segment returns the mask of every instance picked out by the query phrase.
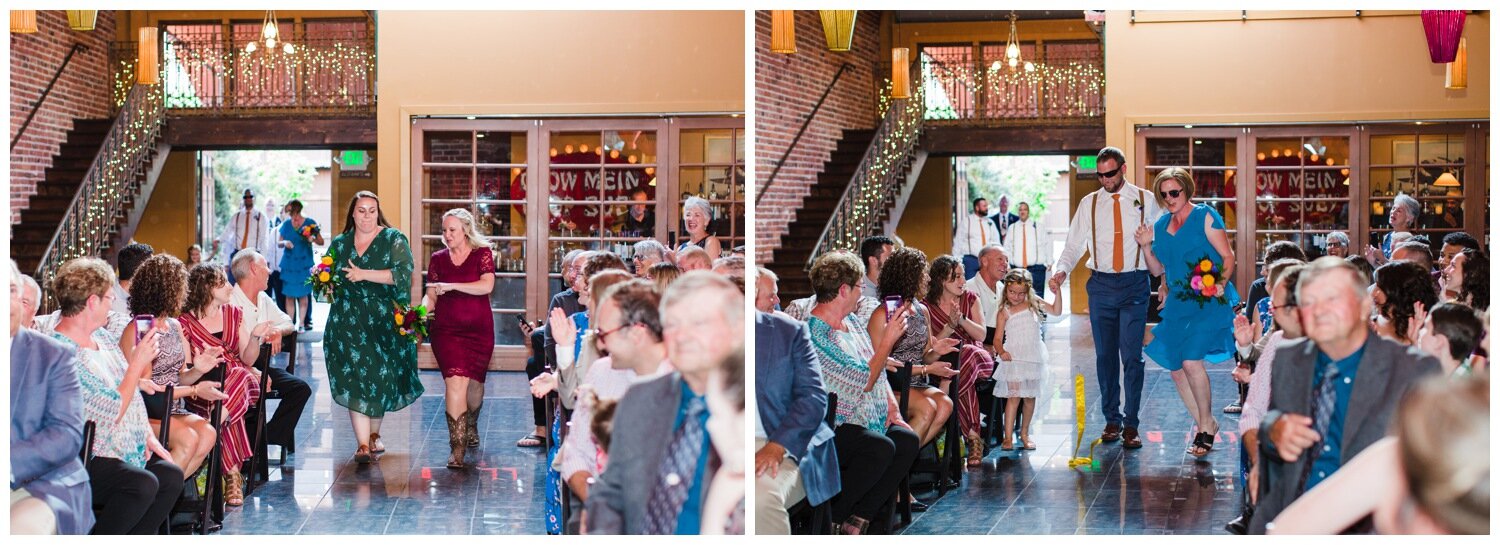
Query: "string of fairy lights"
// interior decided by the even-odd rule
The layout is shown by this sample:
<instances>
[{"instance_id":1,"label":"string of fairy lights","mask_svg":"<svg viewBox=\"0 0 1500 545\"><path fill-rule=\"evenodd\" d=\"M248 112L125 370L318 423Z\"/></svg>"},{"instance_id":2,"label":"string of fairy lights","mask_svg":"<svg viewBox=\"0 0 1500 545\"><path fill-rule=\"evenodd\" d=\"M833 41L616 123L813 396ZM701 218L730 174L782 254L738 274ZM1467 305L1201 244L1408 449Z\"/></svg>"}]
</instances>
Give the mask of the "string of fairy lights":
<instances>
[{"instance_id":1,"label":"string of fairy lights","mask_svg":"<svg viewBox=\"0 0 1500 545\"><path fill-rule=\"evenodd\" d=\"M136 194L138 177L160 133L165 111L161 85L135 85L129 91L117 118L101 147L101 152L82 180L78 195L61 221L57 234L45 253L38 269L38 279L49 280L61 264L75 258L97 255L105 246L126 198Z\"/></svg>"},{"instance_id":2,"label":"string of fairy lights","mask_svg":"<svg viewBox=\"0 0 1500 545\"><path fill-rule=\"evenodd\" d=\"M1035 107L1034 101L1045 100L1040 106L1068 115L1100 116L1103 112L1102 95L1105 81L1102 67L1099 63L1072 61L1055 63L1027 62L1024 69L1009 69L997 61L988 65L962 64L947 64L924 59L921 64L924 85L935 85L938 91L961 90L975 97L983 96L989 101L997 101L1012 107ZM961 114L946 97L935 97L927 112L928 119L959 119Z\"/></svg>"},{"instance_id":3,"label":"string of fairy lights","mask_svg":"<svg viewBox=\"0 0 1500 545\"><path fill-rule=\"evenodd\" d=\"M896 183L896 174L902 173L909 164L910 153L923 124L924 92L920 86L914 89L910 99L891 99L892 81L887 77L882 83L882 89L877 101L877 109L883 121L878 128L871 145L875 149L857 168L852 178L849 197L834 214L833 225L820 246L813 251L809 260L832 250L854 250L862 239L869 234L882 210L887 206ZM899 108L895 113L889 112L892 107Z\"/></svg>"},{"instance_id":4,"label":"string of fairy lights","mask_svg":"<svg viewBox=\"0 0 1500 545\"><path fill-rule=\"evenodd\" d=\"M164 41L161 67L166 105L171 108L199 108L220 103L231 92L237 101L294 102L298 105L333 106L372 106L374 102L372 82L376 72L376 57L372 39L298 41L298 47L289 53L279 49L261 49L251 52L239 47L226 49L221 42L205 44L174 40L169 33ZM113 67L114 96L116 105L122 104L135 80L134 43L121 43L116 46L117 55ZM199 89L205 83L209 88Z\"/></svg>"}]
</instances>

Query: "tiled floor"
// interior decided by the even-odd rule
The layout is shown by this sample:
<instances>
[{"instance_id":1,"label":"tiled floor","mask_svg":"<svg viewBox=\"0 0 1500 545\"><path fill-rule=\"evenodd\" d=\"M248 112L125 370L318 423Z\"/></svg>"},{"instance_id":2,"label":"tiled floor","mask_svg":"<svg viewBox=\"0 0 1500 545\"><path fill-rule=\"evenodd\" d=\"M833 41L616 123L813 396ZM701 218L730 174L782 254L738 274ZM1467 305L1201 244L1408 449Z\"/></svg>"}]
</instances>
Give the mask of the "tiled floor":
<instances>
[{"instance_id":1,"label":"tiled floor","mask_svg":"<svg viewBox=\"0 0 1500 545\"><path fill-rule=\"evenodd\" d=\"M1224 534L1223 524L1237 515L1239 507L1237 416L1219 412L1237 393L1229 374L1232 364L1211 366L1210 377L1214 392L1213 408L1222 428L1213 452L1200 461L1185 453L1193 432L1192 424L1167 372L1148 361L1140 417L1144 449L1125 451L1118 442L1101 444L1095 451L1097 468L1070 469L1076 430L1072 375L1082 371L1086 379L1087 416L1083 457L1106 423L1099 411L1098 386L1094 376L1094 352L1087 317L1071 315L1052 319L1048 325L1049 381L1033 426L1034 451L992 451L981 466L965 472L960 487L939 498L935 493L917 496L931 505L926 513L915 513L907 534Z\"/></svg>"},{"instance_id":2,"label":"tiled floor","mask_svg":"<svg viewBox=\"0 0 1500 545\"><path fill-rule=\"evenodd\" d=\"M481 423L482 441L477 462L471 453L469 461L478 467L460 473L445 468L448 451L441 378L436 371L422 371L421 378L428 391L418 402L385 418L381 434L388 450L376 465L360 466L351 461L356 445L346 409L331 402L322 355L322 342L302 343L296 374L309 382L315 394L298 426L296 453L288 457L286 467L272 466L270 481L248 496L243 507L227 509L223 527L224 534L544 534L542 506L545 454L540 448L520 449L513 444L531 430L532 412L525 374L517 372L491 373L486 383L486 401Z\"/></svg>"}]
</instances>

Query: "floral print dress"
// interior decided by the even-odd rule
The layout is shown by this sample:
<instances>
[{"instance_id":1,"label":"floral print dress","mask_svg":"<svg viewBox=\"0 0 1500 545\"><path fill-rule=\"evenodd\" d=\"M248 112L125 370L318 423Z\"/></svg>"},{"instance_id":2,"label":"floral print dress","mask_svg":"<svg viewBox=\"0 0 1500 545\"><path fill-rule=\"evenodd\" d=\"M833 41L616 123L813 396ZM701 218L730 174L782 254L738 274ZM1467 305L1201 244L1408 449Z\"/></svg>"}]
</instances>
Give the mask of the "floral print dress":
<instances>
[{"instance_id":1,"label":"floral print dress","mask_svg":"<svg viewBox=\"0 0 1500 545\"><path fill-rule=\"evenodd\" d=\"M405 407L420 397L425 391L417 375L417 347L409 338L399 335L393 320L395 303L409 305L413 265L411 248L405 235L393 228L386 228L378 233L363 255L355 252L353 230L339 235L332 240L329 249L338 258L333 268L341 275L351 261L364 270L391 270L394 285L371 282L351 282L346 279L337 289L326 326L324 342L325 358L332 397L335 402L353 411L376 418Z\"/></svg>"}]
</instances>

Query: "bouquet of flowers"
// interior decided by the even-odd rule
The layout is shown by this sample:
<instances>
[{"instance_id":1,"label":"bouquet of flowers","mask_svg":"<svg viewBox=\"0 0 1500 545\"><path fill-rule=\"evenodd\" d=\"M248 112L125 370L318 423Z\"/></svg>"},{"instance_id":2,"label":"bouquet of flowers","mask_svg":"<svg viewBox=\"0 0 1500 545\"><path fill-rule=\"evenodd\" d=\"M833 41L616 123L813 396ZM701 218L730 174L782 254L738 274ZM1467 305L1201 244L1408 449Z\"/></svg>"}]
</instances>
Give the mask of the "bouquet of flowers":
<instances>
[{"instance_id":1,"label":"bouquet of flowers","mask_svg":"<svg viewBox=\"0 0 1500 545\"><path fill-rule=\"evenodd\" d=\"M1187 278L1174 281L1171 291L1175 293L1178 300L1197 302L1201 308L1207 303L1225 303L1227 285L1223 271L1206 256L1189 264L1189 274Z\"/></svg>"},{"instance_id":2,"label":"bouquet of flowers","mask_svg":"<svg viewBox=\"0 0 1500 545\"><path fill-rule=\"evenodd\" d=\"M394 321L398 334L411 340L414 344L418 344L428 336L428 326L429 318L428 309L423 305L403 305L398 302L393 304L394 310Z\"/></svg>"},{"instance_id":3,"label":"bouquet of flowers","mask_svg":"<svg viewBox=\"0 0 1500 545\"><path fill-rule=\"evenodd\" d=\"M306 284L311 287L313 293L321 302L332 302L338 285L342 282L342 278L334 269L336 258L335 252L330 250L316 262L314 267L310 269L311 276L307 280Z\"/></svg>"},{"instance_id":4,"label":"bouquet of flowers","mask_svg":"<svg viewBox=\"0 0 1500 545\"><path fill-rule=\"evenodd\" d=\"M310 223L304 225L300 231L301 236L310 242L314 240L314 238L320 235L321 231L320 226L315 223Z\"/></svg>"}]
</instances>

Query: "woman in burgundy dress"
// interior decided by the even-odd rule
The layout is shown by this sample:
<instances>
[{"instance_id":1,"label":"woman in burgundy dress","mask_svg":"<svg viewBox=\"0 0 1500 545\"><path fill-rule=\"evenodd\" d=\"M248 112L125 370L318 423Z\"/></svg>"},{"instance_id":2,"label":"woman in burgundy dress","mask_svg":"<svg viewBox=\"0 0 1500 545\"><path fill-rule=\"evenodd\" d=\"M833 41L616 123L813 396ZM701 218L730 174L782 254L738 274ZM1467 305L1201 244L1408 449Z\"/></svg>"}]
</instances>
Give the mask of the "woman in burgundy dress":
<instances>
[{"instance_id":1,"label":"woman in burgundy dress","mask_svg":"<svg viewBox=\"0 0 1500 545\"><path fill-rule=\"evenodd\" d=\"M426 282L426 299L429 310L435 314L429 328L431 346L445 382L445 403L451 453L446 466L452 469L464 469L465 448L479 446L478 419L484 398L484 383L494 346L494 327L489 298L494 286L495 261L489 245L477 231L472 213L464 209L452 209L443 214L442 235L446 248L433 253L429 260Z\"/></svg>"}]
</instances>

